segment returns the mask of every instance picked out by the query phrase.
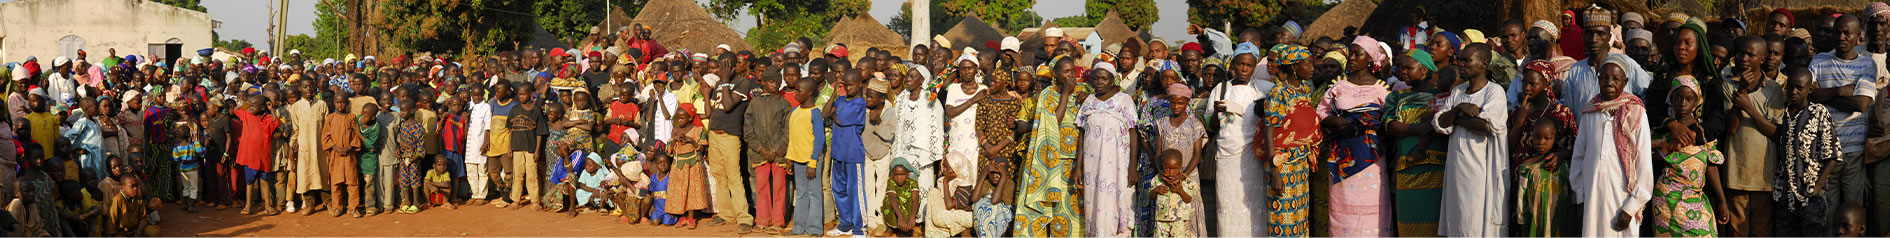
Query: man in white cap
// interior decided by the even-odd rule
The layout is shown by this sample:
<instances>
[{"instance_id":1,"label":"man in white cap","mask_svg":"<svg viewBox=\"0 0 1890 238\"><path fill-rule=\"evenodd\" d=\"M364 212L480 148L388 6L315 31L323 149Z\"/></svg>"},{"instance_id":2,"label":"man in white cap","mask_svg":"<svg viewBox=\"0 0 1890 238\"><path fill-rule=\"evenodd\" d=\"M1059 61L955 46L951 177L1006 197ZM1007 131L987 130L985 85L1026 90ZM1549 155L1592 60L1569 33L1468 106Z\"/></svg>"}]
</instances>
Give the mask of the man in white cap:
<instances>
[{"instance_id":1,"label":"man in white cap","mask_svg":"<svg viewBox=\"0 0 1890 238\"><path fill-rule=\"evenodd\" d=\"M1064 31L1060 28L1054 27L1043 29L1043 46L1036 49L1034 55L1035 55L1036 63L1048 63L1054 55L1049 52L1055 51L1054 50L1065 35Z\"/></svg>"},{"instance_id":2,"label":"man in white cap","mask_svg":"<svg viewBox=\"0 0 1890 238\"><path fill-rule=\"evenodd\" d=\"M59 106L63 106L67 104L65 98L77 95L77 82L73 80L74 67L70 58L62 56L54 58L52 70L47 79L48 92L49 94L48 99L53 102L49 105Z\"/></svg>"}]
</instances>

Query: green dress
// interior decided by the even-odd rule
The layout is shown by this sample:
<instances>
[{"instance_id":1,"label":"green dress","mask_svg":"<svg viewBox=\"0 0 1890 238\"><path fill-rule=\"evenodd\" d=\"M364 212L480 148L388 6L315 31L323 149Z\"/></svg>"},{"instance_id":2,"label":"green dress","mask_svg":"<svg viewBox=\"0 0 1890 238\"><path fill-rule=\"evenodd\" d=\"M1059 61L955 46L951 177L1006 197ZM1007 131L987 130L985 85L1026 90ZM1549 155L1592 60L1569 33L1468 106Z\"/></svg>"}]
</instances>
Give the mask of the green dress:
<instances>
[{"instance_id":1,"label":"green dress","mask_svg":"<svg viewBox=\"0 0 1890 238\"><path fill-rule=\"evenodd\" d=\"M1079 204L1080 192L1075 191L1068 173L1072 170L1080 134L1076 124L1079 107L1074 100L1068 100L1061 117L1057 116L1059 104L1065 103L1063 94L1051 87L1039 92L1030 108L1036 117L1032 121L1033 125L1027 156L1020 179L1013 226L1015 237L1067 237L1081 234L1083 230ZM1080 91L1074 95L1084 95Z\"/></svg>"},{"instance_id":2,"label":"green dress","mask_svg":"<svg viewBox=\"0 0 1890 238\"><path fill-rule=\"evenodd\" d=\"M1445 153L1442 135L1433 134L1429 136L1407 136L1394 139L1392 158L1396 160L1394 171L1394 207L1397 235L1405 237L1424 236L1437 236L1441 202ZM1392 111L1386 118L1389 122L1412 124L1420 123L1431 116L1435 104L1449 96L1410 90L1401 90L1390 93L1388 102Z\"/></svg>"},{"instance_id":3,"label":"green dress","mask_svg":"<svg viewBox=\"0 0 1890 238\"><path fill-rule=\"evenodd\" d=\"M1652 201L1654 217L1649 221L1657 236L1666 237L1714 237L1716 233L1714 209L1704 194L1705 173L1709 166L1724 163L1724 155L1716 149L1716 142L1708 142L1704 145L1692 145L1669 152L1663 159L1669 165L1656 180L1656 198Z\"/></svg>"}]
</instances>

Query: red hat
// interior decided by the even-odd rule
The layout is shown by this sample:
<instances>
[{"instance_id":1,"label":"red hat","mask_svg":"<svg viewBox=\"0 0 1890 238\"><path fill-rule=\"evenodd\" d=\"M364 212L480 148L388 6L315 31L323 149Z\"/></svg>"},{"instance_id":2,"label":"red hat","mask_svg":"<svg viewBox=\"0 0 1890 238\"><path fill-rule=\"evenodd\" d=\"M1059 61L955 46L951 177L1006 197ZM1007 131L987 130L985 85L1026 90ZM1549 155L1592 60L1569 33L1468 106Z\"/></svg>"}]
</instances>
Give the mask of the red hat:
<instances>
[{"instance_id":1,"label":"red hat","mask_svg":"<svg viewBox=\"0 0 1890 238\"><path fill-rule=\"evenodd\" d=\"M1186 51L1190 51L1201 52L1202 48L1200 44L1195 42L1190 42L1183 45L1182 44L1181 50L1185 52Z\"/></svg>"},{"instance_id":2,"label":"red hat","mask_svg":"<svg viewBox=\"0 0 1890 238\"><path fill-rule=\"evenodd\" d=\"M254 54L257 51L252 47L245 47L241 52L246 55Z\"/></svg>"},{"instance_id":3,"label":"red hat","mask_svg":"<svg viewBox=\"0 0 1890 238\"><path fill-rule=\"evenodd\" d=\"M1002 48L1000 42L998 41L987 41L984 43L984 47L990 49L998 49Z\"/></svg>"},{"instance_id":4,"label":"red hat","mask_svg":"<svg viewBox=\"0 0 1890 238\"><path fill-rule=\"evenodd\" d=\"M86 51L85 51L81 49L79 50L77 50L76 54L81 57L82 57L87 55Z\"/></svg>"},{"instance_id":5,"label":"red hat","mask_svg":"<svg viewBox=\"0 0 1890 238\"><path fill-rule=\"evenodd\" d=\"M560 57L567 56L563 48L554 48L549 52L548 56L558 56Z\"/></svg>"},{"instance_id":6,"label":"red hat","mask_svg":"<svg viewBox=\"0 0 1890 238\"><path fill-rule=\"evenodd\" d=\"M1795 17L1791 11L1785 8L1777 8L1770 13L1772 14L1778 14L1786 16L1788 20L1787 24L1795 24Z\"/></svg>"},{"instance_id":7,"label":"red hat","mask_svg":"<svg viewBox=\"0 0 1890 238\"><path fill-rule=\"evenodd\" d=\"M846 47L842 45L834 45L828 49L827 54L832 55L843 58L848 56L848 51Z\"/></svg>"},{"instance_id":8,"label":"red hat","mask_svg":"<svg viewBox=\"0 0 1890 238\"><path fill-rule=\"evenodd\" d=\"M588 59L589 58L600 58L602 57L602 53L598 51L592 51L587 54Z\"/></svg>"}]
</instances>

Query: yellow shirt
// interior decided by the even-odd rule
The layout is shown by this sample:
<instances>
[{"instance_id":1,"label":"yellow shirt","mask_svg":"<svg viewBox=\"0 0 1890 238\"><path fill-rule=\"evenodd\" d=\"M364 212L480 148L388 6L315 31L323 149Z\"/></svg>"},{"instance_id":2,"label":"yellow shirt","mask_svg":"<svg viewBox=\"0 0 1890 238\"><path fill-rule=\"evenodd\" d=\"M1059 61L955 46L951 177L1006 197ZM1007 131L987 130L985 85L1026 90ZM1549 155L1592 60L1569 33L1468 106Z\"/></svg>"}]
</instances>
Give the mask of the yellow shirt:
<instances>
[{"instance_id":1,"label":"yellow shirt","mask_svg":"<svg viewBox=\"0 0 1890 238\"><path fill-rule=\"evenodd\" d=\"M40 112L28 113L24 118L29 120L29 126L31 129L30 136L34 140L41 146L42 150L43 159L49 159L58 154L54 150L54 140L58 138L60 132L58 127L59 122L55 115L48 113Z\"/></svg>"},{"instance_id":2,"label":"yellow shirt","mask_svg":"<svg viewBox=\"0 0 1890 238\"><path fill-rule=\"evenodd\" d=\"M814 109L810 108L802 108L796 107L790 114L787 120L788 146L786 152L786 159L792 162L808 164L809 168L817 168L817 162L813 158L815 151L816 143L820 143L815 137L815 133L811 120L813 116Z\"/></svg>"}]
</instances>

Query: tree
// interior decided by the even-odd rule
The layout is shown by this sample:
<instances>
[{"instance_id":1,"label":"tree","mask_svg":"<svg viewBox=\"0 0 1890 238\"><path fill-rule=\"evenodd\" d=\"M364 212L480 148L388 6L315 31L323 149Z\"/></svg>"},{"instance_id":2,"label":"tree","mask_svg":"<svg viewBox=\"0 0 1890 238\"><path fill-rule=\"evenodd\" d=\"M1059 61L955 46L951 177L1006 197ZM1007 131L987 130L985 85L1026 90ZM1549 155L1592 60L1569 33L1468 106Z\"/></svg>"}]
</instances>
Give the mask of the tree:
<instances>
[{"instance_id":1,"label":"tree","mask_svg":"<svg viewBox=\"0 0 1890 238\"><path fill-rule=\"evenodd\" d=\"M370 17L371 27L377 34L378 40L387 42L394 48L412 51L441 52L489 53L498 51L516 49L518 42L524 42L529 36L525 29L531 29L533 5L525 1L493 0L381 0L378 4L379 13Z\"/></svg>"},{"instance_id":2,"label":"tree","mask_svg":"<svg viewBox=\"0 0 1890 238\"><path fill-rule=\"evenodd\" d=\"M1189 7L1189 24L1208 26L1219 26L1223 23L1232 23L1234 32L1247 28L1272 25L1282 21L1278 21L1282 7L1281 1L1249 0L1186 0ZM1228 34L1237 34L1232 31Z\"/></svg>"},{"instance_id":3,"label":"tree","mask_svg":"<svg viewBox=\"0 0 1890 238\"><path fill-rule=\"evenodd\" d=\"M911 37L912 18L911 1L906 1L908 2L902 3L900 13L892 17L886 24L888 28L904 37L909 38Z\"/></svg>"},{"instance_id":4,"label":"tree","mask_svg":"<svg viewBox=\"0 0 1890 238\"><path fill-rule=\"evenodd\" d=\"M304 39L303 45L299 45L292 41L287 44L292 49L300 49L307 55L339 55L347 53L345 46L349 35L344 16L353 10L347 8L346 0L321 0L315 4L317 18L313 23L317 35Z\"/></svg>"},{"instance_id":5,"label":"tree","mask_svg":"<svg viewBox=\"0 0 1890 238\"><path fill-rule=\"evenodd\" d=\"M1035 0L934 0L931 7L932 19L931 25L935 31L943 32L956 25L966 17L975 15L984 21L1013 34L1025 28L1039 26L1044 19L1032 10L1035 4Z\"/></svg>"},{"instance_id":6,"label":"tree","mask_svg":"<svg viewBox=\"0 0 1890 238\"><path fill-rule=\"evenodd\" d=\"M1153 0L1086 0L1085 13L1081 15L1056 18L1051 21L1062 27L1090 27L1100 23L1111 10L1116 11L1124 24L1136 29L1142 29L1159 20L1159 11Z\"/></svg>"},{"instance_id":7,"label":"tree","mask_svg":"<svg viewBox=\"0 0 1890 238\"><path fill-rule=\"evenodd\" d=\"M533 3L533 12L536 16L535 21L539 26L557 36L562 41L568 43L576 42L591 34L590 28L596 26L608 16L609 6L622 6L626 14L637 14L648 0L609 0L608 4L603 0L540 0Z\"/></svg>"},{"instance_id":8,"label":"tree","mask_svg":"<svg viewBox=\"0 0 1890 238\"><path fill-rule=\"evenodd\" d=\"M213 43L213 47L220 48L230 50L240 50L246 48L253 47L253 44L245 40L239 39L233 39L229 40L219 40Z\"/></svg>"},{"instance_id":9,"label":"tree","mask_svg":"<svg viewBox=\"0 0 1890 238\"><path fill-rule=\"evenodd\" d=\"M201 0L153 0L153 1L169 5L192 10L200 12L205 12L208 10L201 5Z\"/></svg>"},{"instance_id":10,"label":"tree","mask_svg":"<svg viewBox=\"0 0 1890 238\"><path fill-rule=\"evenodd\" d=\"M759 50L770 50L780 47L788 41L804 37L817 40L825 38L833 23L845 16L856 16L869 10L872 3L868 0L841 0L825 1L803 0L711 0L706 9L724 21L729 21L740 15L742 11L755 15L760 23L757 27L750 29L744 37L750 45Z\"/></svg>"}]
</instances>

